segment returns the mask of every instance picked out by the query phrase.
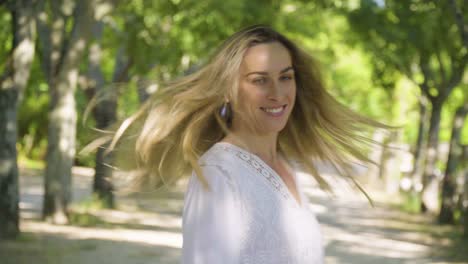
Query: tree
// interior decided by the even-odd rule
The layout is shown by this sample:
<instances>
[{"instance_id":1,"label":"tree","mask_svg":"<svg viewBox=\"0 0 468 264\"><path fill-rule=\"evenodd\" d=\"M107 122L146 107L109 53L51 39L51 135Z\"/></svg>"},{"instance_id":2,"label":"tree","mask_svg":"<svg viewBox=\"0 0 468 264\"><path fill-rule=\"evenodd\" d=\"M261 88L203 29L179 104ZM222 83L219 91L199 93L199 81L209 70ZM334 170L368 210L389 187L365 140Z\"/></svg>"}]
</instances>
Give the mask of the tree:
<instances>
[{"instance_id":1,"label":"tree","mask_svg":"<svg viewBox=\"0 0 468 264\"><path fill-rule=\"evenodd\" d=\"M414 153L413 169L411 173L413 178L414 184L417 184L419 180L422 176L425 158L425 152L427 141L426 143L427 128L428 130L427 124L429 120L429 110L428 112L429 103L428 98L422 94L418 97L419 115L416 144L414 148L413 155Z\"/></svg>"},{"instance_id":2,"label":"tree","mask_svg":"<svg viewBox=\"0 0 468 264\"><path fill-rule=\"evenodd\" d=\"M93 109L93 115L96 122L96 128L100 131L107 129L117 120L117 98L118 94L116 85L121 82L126 82L128 79L128 72L132 63L126 55L125 42L120 42L116 52L114 67L114 71L110 85L106 85L105 77L101 68L102 50L101 46L103 29L105 25L103 21L96 19L93 24L93 34L94 42L90 45L88 69L88 80L85 88L89 98L94 98L96 103ZM112 170L109 164L112 164L113 158L112 153L106 153L108 143L97 149L96 157L95 172L93 187L93 191L103 203L104 207L113 208L115 205L113 193L112 174Z\"/></svg>"},{"instance_id":3,"label":"tree","mask_svg":"<svg viewBox=\"0 0 468 264\"><path fill-rule=\"evenodd\" d=\"M451 15L448 1L386 1L380 5L375 1L369 0L362 0L359 8L350 12L349 20L368 47L377 57L390 67L396 69L413 81L420 89L421 95L427 98L432 106L429 123L427 144L425 152L427 158L422 180L423 187L421 209L434 212L438 210L436 165L438 150L441 111L444 103L455 87L460 83L468 61L468 51L462 48L462 42L458 30L454 30L455 21ZM452 41L444 41L448 39Z\"/></svg>"},{"instance_id":4,"label":"tree","mask_svg":"<svg viewBox=\"0 0 468 264\"><path fill-rule=\"evenodd\" d=\"M17 109L22 99L22 95L28 81L31 67L35 51L35 14L34 9L36 5L36 1L32 0L18 0L16 1L8 1L6 5L11 15L11 27L13 35L11 50L8 58L4 67L4 71L0 78L0 136L0 178L0 238L7 237L15 237L19 232L19 213L18 204L19 200L18 179L17 154L16 146L17 136Z\"/></svg>"},{"instance_id":5,"label":"tree","mask_svg":"<svg viewBox=\"0 0 468 264\"><path fill-rule=\"evenodd\" d=\"M96 122L97 129L102 130L107 129L116 119L116 94L111 88L104 92L105 80L101 68L101 61L102 53L100 41L101 41L103 25L102 21L95 21L93 27L94 43L90 44L88 70L88 80L86 90L88 95L96 99L96 104L93 110L93 115ZM109 164L111 160L109 155L105 155L105 146L98 149L96 156L95 173L93 187L93 191L103 203L105 207L112 208L114 207L114 198L112 192L113 189L111 180L112 172L106 164Z\"/></svg>"},{"instance_id":6,"label":"tree","mask_svg":"<svg viewBox=\"0 0 468 264\"><path fill-rule=\"evenodd\" d=\"M463 145L462 155L461 157L462 165L461 163L462 173L462 177L464 177L464 185L463 189L464 189L460 200L462 201L460 207L462 212L463 220L462 225L464 229L464 234L463 234L465 238L468 238L468 145Z\"/></svg>"},{"instance_id":7,"label":"tree","mask_svg":"<svg viewBox=\"0 0 468 264\"><path fill-rule=\"evenodd\" d=\"M461 131L463 127L468 110L468 93L465 91L465 101L464 105L460 106L457 110L452 123L452 129L449 154L445 174L443 179L442 192L442 204L439 216L439 223L454 223L454 213L456 205L456 199L455 195L456 187L456 178L455 174L463 151L461 140ZM451 0L450 3L452 12L459 30L464 47L468 50L468 24L464 20L462 11L456 2L456 0Z\"/></svg>"},{"instance_id":8,"label":"tree","mask_svg":"<svg viewBox=\"0 0 468 264\"><path fill-rule=\"evenodd\" d=\"M454 117L450 143L449 155L445 172L442 184L442 204L439 216L439 222L445 224L454 224L454 214L456 206L456 170L459 164L460 159L462 155L461 131L463 127L465 118L468 113L468 95L467 100L463 105L458 108Z\"/></svg>"},{"instance_id":9,"label":"tree","mask_svg":"<svg viewBox=\"0 0 468 264\"><path fill-rule=\"evenodd\" d=\"M48 128L48 141L45 176L45 194L43 208L43 217L59 224L67 223L67 207L71 197L71 170L75 155L76 127L75 91L78 75L78 67L84 53L89 35L91 19L94 11L94 0L73 1L63 0L61 1L41 1L40 10L40 18L38 22L38 35L40 42L40 52L43 70L48 83L50 96ZM72 25L70 31L68 25Z\"/></svg>"}]
</instances>

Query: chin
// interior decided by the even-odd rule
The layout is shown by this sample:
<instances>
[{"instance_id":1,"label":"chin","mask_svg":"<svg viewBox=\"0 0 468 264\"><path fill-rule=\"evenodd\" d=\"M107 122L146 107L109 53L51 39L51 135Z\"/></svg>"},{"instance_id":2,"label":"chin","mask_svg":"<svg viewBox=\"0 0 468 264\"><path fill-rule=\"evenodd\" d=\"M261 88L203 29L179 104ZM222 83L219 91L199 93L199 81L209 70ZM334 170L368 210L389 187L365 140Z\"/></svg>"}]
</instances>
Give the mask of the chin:
<instances>
[{"instance_id":1,"label":"chin","mask_svg":"<svg viewBox=\"0 0 468 264\"><path fill-rule=\"evenodd\" d=\"M265 124L261 130L262 134L278 133L282 131L285 128L286 124L286 123L282 124Z\"/></svg>"}]
</instances>

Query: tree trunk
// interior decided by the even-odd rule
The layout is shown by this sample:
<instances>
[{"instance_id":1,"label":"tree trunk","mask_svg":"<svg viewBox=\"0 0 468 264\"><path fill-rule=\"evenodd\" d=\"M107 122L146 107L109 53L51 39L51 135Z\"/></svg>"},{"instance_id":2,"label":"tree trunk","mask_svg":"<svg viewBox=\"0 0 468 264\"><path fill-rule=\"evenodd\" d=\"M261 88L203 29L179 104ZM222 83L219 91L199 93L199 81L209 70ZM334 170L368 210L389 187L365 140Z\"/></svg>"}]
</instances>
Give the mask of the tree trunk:
<instances>
[{"instance_id":1,"label":"tree trunk","mask_svg":"<svg viewBox=\"0 0 468 264\"><path fill-rule=\"evenodd\" d=\"M398 144L400 141L400 132L396 131L391 131L387 138L386 137L384 141L380 164L380 168L379 175L381 180L384 185L385 192L388 194L394 194L398 193L399 189L399 182L401 174L400 171L401 160L399 158L399 154L395 148L395 144Z\"/></svg>"},{"instance_id":2,"label":"tree trunk","mask_svg":"<svg viewBox=\"0 0 468 264\"><path fill-rule=\"evenodd\" d=\"M462 205L461 209L462 215L462 225L464 229L464 237L468 239L468 145L463 145L462 147L462 151L461 164L462 170L461 174L464 179L464 183L463 192L461 196L461 200L460 204Z\"/></svg>"},{"instance_id":3,"label":"tree trunk","mask_svg":"<svg viewBox=\"0 0 468 264\"><path fill-rule=\"evenodd\" d=\"M64 224L68 222L67 211L68 204L71 198L71 170L75 154L76 130L76 123L77 115L75 107L75 99L74 94L77 83L79 63L84 52L89 32L89 27L92 16L92 7L90 0L77 2L74 12L74 27L71 33L71 36L66 45L62 44L65 48L56 70L52 74L49 80L50 102L48 136L47 160L45 180L45 193L43 211L43 217L57 224Z\"/></svg>"},{"instance_id":4,"label":"tree trunk","mask_svg":"<svg viewBox=\"0 0 468 264\"><path fill-rule=\"evenodd\" d=\"M59 80L51 101L49 116L48 137L47 160L45 184L45 193L43 213L45 218L50 218L51 221L58 224L63 224L67 223L67 206L71 198L71 170L75 154L76 121L77 115L75 107L74 89L75 85L63 78L63 73ZM73 74L72 70L69 74Z\"/></svg>"},{"instance_id":5,"label":"tree trunk","mask_svg":"<svg viewBox=\"0 0 468 264\"><path fill-rule=\"evenodd\" d=\"M380 185L381 183L380 179L381 173L380 174L381 168L382 167L372 165L368 167L367 174L367 178L371 184L376 184ZM383 152L384 147L380 145L371 149L369 155L369 159L376 163L377 164L381 164ZM385 135L383 130L375 130L373 134L372 140L373 140L382 144L383 146L383 142L385 138Z\"/></svg>"},{"instance_id":6,"label":"tree trunk","mask_svg":"<svg viewBox=\"0 0 468 264\"><path fill-rule=\"evenodd\" d=\"M18 0L11 5L13 38L12 55L5 66L5 72L0 78L0 136L0 178L0 239L5 238L13 238L17 236L19 232L19 209L18 205L19 199L18 173L16 144L17 138L17 109L28 81L35 50L34 9L36 2L32 0Z\"/></svg>"},{"instance_id":7,"label":"tree trunk","mask_svg":"<svg viewBox=\"0 0 468 264\"><path fill-rule=\"evenodd\" d=\"M454 213L456 205L456 171L462 152L462 148L460 140L465 118L468 112L468 102L464 105L459 107L456 112L453 122L450 144L450 149L446 169L442 184L442 205L439 217L439 222L443 224L454 224Z\"/></svg>"},{"instance_id":8,"label":"tree trunk","mask_svg":"<svg viewBox=\"0 0 468 264\"><path fill-rule=\"evenodd\" d=\"M17 130L16 121L17 123L17 107L18 91L11 87L9 88L2 85L0 92L0 133L2 136L0 139L0 213L0 238L7 237L7 238L14 237L19 233L19 218L18 203L19 199L18 188L18 179L17 156L16 148Z\"/></svg>"},{"instance_id":9,"label":"tree trunk","mask_svg":"<svg viewBox=\"0 0 468 264\"><path fill-rule=\"evenodd\" d=\"M5 237L8 238L14 237L19 233L18 188L18 179L17 156L16 148L17 130L16 121L17 123L17 107L18 91L12 87L2 84L0 92L0 133L3 137L0 137L0 221L0 239Z\"/></svg>"},{"instance_id":10,"label":"tree trunk","mask_svg":"<svg viewBox=\"0 0 468 264\"><path fill-rule=\"evenodd\" d=\"M101 48L100 43L102 35L103 24L100 20L94 23L94 36L95 42L91 46L89 54L88 85L87 89L92 89L98 100L93 112L97 125L96 125L98 129L105 129L116 120L116 95L113 87L106 87L109 89L105 89L104 84L105 82L103 74L100 67L101 63ZM106 208L114 208L114 201L112 179L112 169L107 165L112 163L112 158L111 154L105 154L106 150L106 146L103 146L98 149L96 156L95 174L94 178L93 189Z\"/></svg>"},{"instance_id":11,"label":"tree trunk","mask_svg":"<svg viewBox=\"0 0 468 264\"><path fill-rule=\"evenodd\" d=\"M419 191L414 188L422 183L422 168L424 167L425 153L423 150L425 150L425 138L428 119L428 112L427 108L428 104L428 100L426 96L422 94L419 101L419 111L420 115L418 129L418 134L416 144L414 151L413 169L411 173L413 191Z\"/></svg>"},{"instance_id":12,"label":"tree trunk","mask_svg":"<svg viewBox=\"0 0 468 264\"><path fill-rule=\"evenodd\" d=\"M114 190L112 182L112 168L108 165L113 163L113 152L105 154L108 144L106 144L99 148L96 155L96 162L94 184L94 191L103 201L105 206L112 208L115 206L113 191ZM103 85L95 86L98 94L100 93L105 94L103 100L98 103L94 113L98 129L106 129L116 121L117 117L117 87L112 85L106 89ZM127 57L123 45L117 50L116 60L112 81L114 84L128 81L128 72L131 62Z\"/></svg>"},{"instance_id":13,"label":"tree trunk","mask_svg":"<svg viewBox=\"0 0 468 264\"><path fill-rule=\"evenodd\" d=\"M438 190L439 186L438 177L436 169L436 164L438 156L439 132L440 126L441 112L443 104L443 100L432 100L432 108L428 135L427 154L426 152L427 159L424 174L422 180L423 187L421 201L421 212L427 212L436 213L439 207L438 194Z\"/></svg>"},{"instance_id":14,"label":"tree trunk","mask_svg":"<svg viewBox=\"0 0 468 264\"><path fill-rule=\"evenodd\" d=\"M138 96L140 104L142 104L150 97L151 93L149 92L148 91L149 85L149 81L144 78L146 77L140 77L140 78L137 83L137 88Z\"/></svg>"}]
</instances>

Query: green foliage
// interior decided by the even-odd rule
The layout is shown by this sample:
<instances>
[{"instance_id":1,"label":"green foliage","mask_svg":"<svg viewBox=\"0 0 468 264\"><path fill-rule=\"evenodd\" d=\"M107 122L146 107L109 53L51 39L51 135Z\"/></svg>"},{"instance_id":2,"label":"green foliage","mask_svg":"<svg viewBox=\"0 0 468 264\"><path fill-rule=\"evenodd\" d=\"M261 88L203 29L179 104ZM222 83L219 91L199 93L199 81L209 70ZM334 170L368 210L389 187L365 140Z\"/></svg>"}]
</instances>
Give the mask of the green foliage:
<instances>
[{"instance_id":1,"label":"green foliage","mask_svg":"<svg viewBox=\"0 0 468 264\"><path fill-rule=\"evenodd\" d=\"M388 99L388 95L373 82L371 58L363 50L355 47L350 41L350 28L345 16L334 9L324 9L324 3L291 1L283 6L281 15L279 19L278 28L303 45L306 50L319 60L328 88L342 102L357 111L370 117L382 120L391 120L389 110L392 101ZM334 4L339 5L339 0Z\"/></svg>"},{"instance_id":2,"label":"green foliage","mask_svg":"<svg viewBox=\"0 0 468 264\"><path fill-rule=\"evenodd\" d=\"M414 82L422 80L420 71L414 71L407 66L418 64L419 49L429 54L428 59L432 68L437 69L439 61L434 52L441 49L440 62L447 66L460 43L454 36L453 21L446 14L446 7L430 1L385 1L386 6L377 5L375 1L307 1L299 0L225 1L209 0L205 1L187 0L158 1L154 0L134 0L119 4L104 20L103 36L101 40L102 54L101 67L106 81L105 90L118 90L118 120L133 114L140 104L136 88L142 80L148 80L157 86L193 70L205 62L225 38L242 27L259 23L270 24L299 43L320 62L328 88L340 101L359 112L383 122L405 126L404 137L405 142L414 142L416 138L418 114L416 99L419 93ZM29 84L19 114L19 149L24 159L42 159L46 152L48 88L39 63L36 57L33 67ZM78 150L96 137L95 122L91 117L83 123L83 113L89 102L83 91L78 90L76 94L78 115L77 138ZM441 140L449 140L452 116L463 97L459 86L450 97L442 113ZM116 59L118 52L123 50L131 65L128 74L130 78L122 83L115 82L113 76L118 63ZM8 29L11 18L5 9L0 9L0 20L3 26L0 35L3 44L0 48L0 58L4 58L12 36ZM77 157L77 164L94 167L94 156ZM81 67L82 75L87 72L87 61L83 60ZM468 129L465 125L462 138L468 138ZM432 83L441 81L438 74ZM443 22L437 22L443 16L447 17ZM449 37L440 38L445 32ZM443 39L455 39L450 42ZM411 75L405 78L409 70Z\"/></svg>"},{"instance_id":3,"label":"green foliage","mask_svg":"<svg viewBox=\"0 0 468 264\"><path fill-rule=\"evenodd\" d=\"M338 56L332 65L333 69L330 78L333 82L333 91L338 98L353 109L372 118L387 120L391 120L391 112L390 110L392 103L383 89L378 89L372 81L372 74L369 62L367 56L358 50L351 50L348 48L344 48L336 52Z\"/></svg>"},{"instance_id":4,"label":"green foliage","mask_svg":"<svg viewBox=\"0 0 468 264\"><path fill-rule=\"evenodd\" d=\"M24 93L23 100L18 110L18 135L20 146L19 150L27 158L40 160L45 157L47 136L47 115L49 100L47 83L41 80L40 67L36 60L31 71L31 81Z\"/></svg>"},{"instance_id":5,"label":"green foliage","mask_svg":"<svg viewBox=\"0 0 468 264\"><path fill-rule=\"evenodd\" d=\"M92 214L87 212L83 213L77 212L71 212L69 215L69 224L71 225L83 227L98 227L96 226L103 227L111 227L111 225L102 220L98 217Z\"/></svg>"},{"instance_id":6,"label":"green foliage","mask_svg":"<svg viewBox=\"0 0 468 264\"><path fill-rule=\"evenodd\" d=\"M124 86L118 88L119 91L121 95L118 99L118 108L117 115L119 119L122 119L127 117L134 113L139 106L140 105L139 100L137 89L137 84L133 82L131 82L127 84L129 85L122 85Z\"/></svg>"},{"instance_id":7,"label":"green foliage","mask_svg":"<svg viewBox=\"0 0 468 264\"><path fill-rule=\"evenodd\" d=\"M6 9L4 5L0 5L0 44L0 73L3 73L5 69L6 63L5 63L10 55L10 53L12 46L12 41L13 37L12 32L12 20L11 13Z\"/></svg>"},{"instance_id":8,"label":"green foliage","mask_svg":"<svg viewBox=\"0 0 468 264\"><path fill-rule=\"evenodd\" d=\"M463 63L466 50L463 46L448 1L398 1L388 0L379 4L376 0L361 0L359 7L352 9L342 9L347 16L355 34L351 34L352 41L372 53L372 69L375 83L391 93L396 86L400 75L404 75L414 83L414 90L418 86L426 85L430 96L438 96L446 86L450 79L457 75L457 71L464 67ZM461 104L460 92L455 89L454 93L448 99L443 109L440 134L442 142L449 140L453 117L455 108ZM405 128L405 138L411 142L415 140L417 127L411 124ZM418 111L416 102L411 102L412 107L407 108L411 114ZM409 121L420 119L416 115L414 119L405 118ZM391 102L396 103L400 101L393 98ZM401 96L399 100L407 100ZM466 7L463 12L467 15ZM413 92L416 96L420 93Z\"/></svg>"},{"instance_id":9,"label":"green foliage","mask_svg":"<svg viewBox=\"0 0 468 264\"><path fill-rule=\"evenodd\" d=\"M99 199L98 195L94 194L92 195L86 199L72 205L72 210L78 212L82 212L80 213L86 212L93 211L106 208L103 203L101 199Z\"/></svg>"},{"instance_id":10,"label":"green foliage","mask_svg":"<svg viewBox=\"0 0 468 264\"><path fill-rule=\"evenodd\" d=\"M455 89L449 97L442 112L441 129L440 136L441 140L448 142L450 140L453 123L454 116L456 111L458 107L462 106L465 101L468 100L468 85L461 85ZM464 125L464 129L463 129L461 138L463 143L468 144L468 121L465 121Z\"/></svg>"},{"instance_id":11,"label":"green foliage","mask_svg":"<svg viewBox=\"0 0 468 264\"><path fill-rule=\"evenodd\" d=\"M97 226L104 227L111 227L112 225L104 221L97 216L92 213L105 208L107 208L104 202L95 194L94 194L87 199L78 203L73 204L70 211L69 216L69 223L72 225L88 227L93 227Z\"/></svg>"},{"instance_id":12,"label":"green foliage","mask_svg":"<svg viewBox=\"0 0 468 264\"><path fill-rule=\"evenodd\" d=\"M34 235L29 233L20 233L18 237L17 237L15 241L17 242L24 243L32 243L37 241L38 240L37 236Z\"/></svg>"},{"instance_id":13,"label":"green foliage","mask_svg":"<svg viewBox=\"0 0 468 264\"><path fill-rule=\"evenodd\" d=\"M95 126L95 121L92 117L85 120L83 115L85 110L89 103L89 102L83 90L79 88L76 92L76 103L78 111L77 112L77 135L76 148L78 153L86 144L92 141L96 137L98 133L94 130ZM95 159L93 155L76 155L75 165L93 167L95 166Z\"/></svg>"},{"instance_id":14,"label":"green foliage","mask_svg":"<svg viewBox=\"0 0 468 264\"><path fill-rule=\"evenodd\" d=\"M19 144L18 143L19 148L18 149L18 162L20 167L31 169L39 170L43 170L45 167L45 163L43 160L39 159L32 159L24 155L25 151L22 151L21 146L23 145ZM35 147L38 149L43 149L40 147Z\"/></svg>"},{"instance_id":15,"label":"green foliage","mask_svg":"<svg viewBox=\"0 0 468 264\"><path fill-rule=\"evenodd\" d=\"M466 145L468 145L468 123L465 118L465 123L463 129L462 128L461 144Z\"/></svg>"},{"instance_id":16,"label":"green foliage","mask_svg":"<svg viewBox=\"0 0 468 264\"><path fill-rule=\"evenodd\" d=\"M205 1L188 0L184 1L148 1L138 0L118 7L115 19L119 27L119 31L128 33L123 38L128 42L127 50L134 60L134 71L141 73L147 72L151 70L157 80L165 81L181 74L192 66L201 64L220 42L220 41L241 27L255 23L271 23L272 14L277 5L276 1L227 1L221 2L213 0Z\"/></svg>"},{"instance_id":17,"label":"green foliage","mask_svg":"<svg viewBox=\"0 0 468 264\"><path fill-rule=\"evenodd\" d=\"M405 212L412 213L420 213L420 206L421 202L419 194L414 192L404 192L400 194L402 195L402 201L399 205L399 209Z\"/></svg>"},{"instance_id":18,"label":"green foliage","mask_svg":"<svg viewBox=\"0 0 468 264\"><path fill-rule=\"evenodd\" d=\"M380 60L391 70L396 70L406 75L411 79L418 83L426 82L430 89L430 93L435 97L440 91L440 87L454 74L453 70L463 65L457 65L466 52L463 48L448 1L386 1L384 6L378 6L374 0L362 0L360 8L349 12L349 20L360 37L364 46L374 53L376 60Z\"/></svg>"}]
</instances>

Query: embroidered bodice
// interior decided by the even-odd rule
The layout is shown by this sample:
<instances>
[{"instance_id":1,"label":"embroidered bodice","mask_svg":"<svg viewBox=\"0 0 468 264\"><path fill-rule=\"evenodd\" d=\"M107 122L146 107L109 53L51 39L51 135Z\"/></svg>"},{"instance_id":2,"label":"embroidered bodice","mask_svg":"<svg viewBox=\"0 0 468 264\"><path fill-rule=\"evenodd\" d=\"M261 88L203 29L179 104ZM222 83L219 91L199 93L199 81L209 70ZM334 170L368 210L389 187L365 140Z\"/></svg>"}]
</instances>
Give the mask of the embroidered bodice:
<instances>
[{"instance_id":1,"label":"embroidered bodice","mask_svg":"<svg viewBox=\"0 0 468 264\"><path fill-rule=\"evenodd\" d=\"M183 236L182 263L187 264L215 263L258 264L308 264L323 263L323 247L319 225L314 214L308 209L306 199L301 189L300 185L296 184L300 197L301 204L293 197L279 175L257 156L229 143L221 142L216 144L201 157L199 163L210 186L210 190L205 190L194 173L190 179L185 196L185 200L183 216Z\"/></svg>"}]
</instances>

